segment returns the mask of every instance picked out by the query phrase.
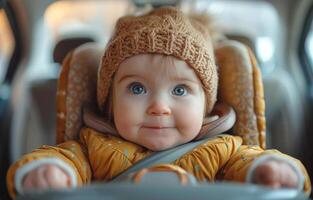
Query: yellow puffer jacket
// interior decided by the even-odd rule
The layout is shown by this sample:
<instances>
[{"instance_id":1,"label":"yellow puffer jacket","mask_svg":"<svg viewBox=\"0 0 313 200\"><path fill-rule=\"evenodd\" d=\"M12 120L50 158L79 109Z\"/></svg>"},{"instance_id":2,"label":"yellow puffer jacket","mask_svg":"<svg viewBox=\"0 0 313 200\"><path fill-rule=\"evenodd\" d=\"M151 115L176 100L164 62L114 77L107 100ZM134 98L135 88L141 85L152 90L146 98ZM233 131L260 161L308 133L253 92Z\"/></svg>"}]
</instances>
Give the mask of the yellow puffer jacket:
<instances>
[{"instance_id":1,"label":"yellow puffer jacket","mask_svg":"<svg viewBox=\"0 0 313 200\"><path fill-rule=\"evenodd\" d=\"M16 163L10 167L7 176L7 183L9 192L13 198L17 194L14 185L14 176L16 171L22 166L32 161L43 158L56 157L62 160L73 168L76 174L78 185L86 184L94 180L110 181L110 180L140 160L148 156L153 152L142 147L114 136L101 133L89 128L82 128L79 141L69 141L61 144L56 147L52 146L43 146L26 155ZM199 180L204 180L213 181L216 179L244 182L249 168L255 158L267 154L277 154L287 157L296 161L304 173L305 177L304 192L310 192L311 188L310 181L306 171L301 163L297 160L281 153L275 150L263 150L259 147L242 145L242 138L228 135L221 135L199 146L178 159L173 163L191 173Z\"/></svg>"}]
</instances>

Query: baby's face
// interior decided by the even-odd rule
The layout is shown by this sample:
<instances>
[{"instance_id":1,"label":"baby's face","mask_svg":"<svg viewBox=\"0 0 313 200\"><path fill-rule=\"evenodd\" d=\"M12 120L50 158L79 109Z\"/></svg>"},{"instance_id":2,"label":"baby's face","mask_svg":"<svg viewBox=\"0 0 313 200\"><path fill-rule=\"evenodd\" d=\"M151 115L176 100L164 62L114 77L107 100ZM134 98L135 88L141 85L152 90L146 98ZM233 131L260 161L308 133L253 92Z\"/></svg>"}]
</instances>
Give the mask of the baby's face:
<instances>
[{"instance_id":1,"label":"baby's face","mask_svg":"<svg viewBox=\"0 0 313 200\"><path fill-rule=\"evenodd\" d=\"M183 61L170 56L166 56L155 54L141 54L127 59L122 62L115 76L113 90L113 110L115 126L120 136L127 140L143 146L151 150L158 151L173 147L190 141L196 136L200 130L202 125L205 107L205 95L200 82L193 70Z\"/></svg>"}]
</instances>

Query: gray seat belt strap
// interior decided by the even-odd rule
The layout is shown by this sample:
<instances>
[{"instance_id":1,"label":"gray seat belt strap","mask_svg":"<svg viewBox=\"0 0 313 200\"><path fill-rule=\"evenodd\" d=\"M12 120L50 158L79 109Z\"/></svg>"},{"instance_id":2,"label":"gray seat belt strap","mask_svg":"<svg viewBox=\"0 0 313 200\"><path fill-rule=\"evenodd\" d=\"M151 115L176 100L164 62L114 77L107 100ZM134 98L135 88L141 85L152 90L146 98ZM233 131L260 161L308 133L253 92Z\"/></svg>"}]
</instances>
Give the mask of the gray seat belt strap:
<instances>
[{"instance_id":1,"label":"gray seat belt strap","mask_svg":"<svg viewBox=\"0 0 313 200\"><path fill-rule=\"evenodd\" d=\"M199 145L213 138L209 137L211 138L206 138L201 140L195 141L181 145L178 146L170 149L158 152L157 152L146 158L145 158L134 165L125 171L123 172L111 181L112 182L117 182L123 180L125 180L128 175L132 173L136 172L144 168L150 167L155 165L158 164L171 163L182 156L190 151Z\"/></svg>"}]
</instances>

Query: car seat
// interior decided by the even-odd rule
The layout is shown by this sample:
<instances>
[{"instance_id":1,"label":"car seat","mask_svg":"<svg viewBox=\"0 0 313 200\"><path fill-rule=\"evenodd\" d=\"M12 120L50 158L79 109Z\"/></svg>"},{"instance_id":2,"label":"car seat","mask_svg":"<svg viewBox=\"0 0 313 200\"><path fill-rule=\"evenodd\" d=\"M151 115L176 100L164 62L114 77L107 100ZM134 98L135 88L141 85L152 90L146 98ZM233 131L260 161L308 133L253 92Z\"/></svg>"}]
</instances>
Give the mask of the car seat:
<instances>
[{"instance_id":1,"label":"car seat","mask_svg":"<svg viewBox=\"0 0 313 200\"><path fill-rule=\"evenodd\" d=\"M224 40L216 45L215 52L219 73L218 101L231 105L234 109L236 113L237 119L230 132L243 138L244 144L255 145L265 148L265 119L264 115L265 108L263 94L263 86L260 72L257 66L254 56L249 48L239 42L228 40ZM193 185L186 185L182 188L176 184L168 186L159 180L158 185L140 184L129 184L125 182L106 184L94 184L77 190L65 191L49 191L45 193L31 194L20 197L20 199L90 199L96 199L108 197L119 199L141 199L145 198L154 199L172 199L174 195L183 199L206 198L209 193L212 198L226 199L236 197L242 199L307 199L302 192L294 190L272 190L252 185L243 186L240 184L212 184L209 188L207 184L198 184L197 187L185 187ZM95 43L87 43L77 48L69 53L64 60L58 82L57 91L57 119L56 142L61 143L65 141L77 138L80 128L84 126L83 113L86 104L91 104L96 105L96 93L97 71L104 48ZM153 181L157 180L154 175ZM226 198L220 198L222 196Z\"/></svg>"},{"instance_id":2,"label":"car seat","mask_svg":"<svg viewBox=\"0 0 313 200\"><path fill-rule=\"evenodd\" d=\"M253 145L258 145L265 149L265 107L263 93L263 85L260 72L253 54L251 50L246 46L239 42L228 40L224 40L217 43L215 49L215 53L217 61L219 76L218 101L228 104L235 110L237 119L231 131L232 134L242 136L244 144ZM80 128L84 125L83 118L83 106L87 104L96 105L96 95L97 71L100 59L104 49L93 43L88 43L77 48L68 54L64 60L57 86L57 118L56 141L58 143L77 138Z\"/></svg>"}]
</instances>

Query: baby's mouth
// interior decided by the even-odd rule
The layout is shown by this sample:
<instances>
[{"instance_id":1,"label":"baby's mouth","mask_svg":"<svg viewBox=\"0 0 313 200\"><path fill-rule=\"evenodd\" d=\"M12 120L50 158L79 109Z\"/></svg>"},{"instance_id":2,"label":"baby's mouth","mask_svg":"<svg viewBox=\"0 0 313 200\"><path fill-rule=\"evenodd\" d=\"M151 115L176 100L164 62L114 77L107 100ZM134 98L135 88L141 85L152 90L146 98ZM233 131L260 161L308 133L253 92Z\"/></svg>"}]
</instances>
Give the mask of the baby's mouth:
<instances>
[{"instance_id":1,"label":"baby's mouth","mask_svg":"<svg viewBox=\"0 0 313 200\"><path fill-rule=\"evenodd\" d=\"M152 123L148 124L144 124L140 127L143 129L145 129L151 131L159 131L157 132L161 131L165 131L175 128L175 126L168 124L155 123Z\"/></svg>"},{"instance_id":2,"label":"baby's mouth","mask_svg":"<svg viewBox=\"0 0 313 200\"><path fill-rule=\"evenodd\" d=\"M141 128L153 130L162 130L175 128L175 124L168 120L166 120L159 118L155 118L157 119L147 121L142 123L141 126Z\"/></svg>"},{"instance_id":3,"label":"baby's mouth","mask_svg":"<svg viewBox=\"0 0 313 200\"><path fill-rule=\"evenodd\" d=\"M162 125L158 126L142 126L142 128L155 129L163 129L172 128L174 127L164 126L160 126Z\"/></svg>"}]
</instances>

